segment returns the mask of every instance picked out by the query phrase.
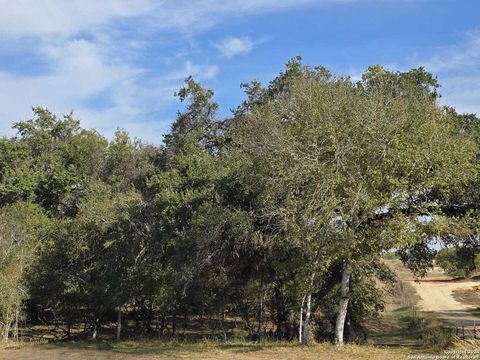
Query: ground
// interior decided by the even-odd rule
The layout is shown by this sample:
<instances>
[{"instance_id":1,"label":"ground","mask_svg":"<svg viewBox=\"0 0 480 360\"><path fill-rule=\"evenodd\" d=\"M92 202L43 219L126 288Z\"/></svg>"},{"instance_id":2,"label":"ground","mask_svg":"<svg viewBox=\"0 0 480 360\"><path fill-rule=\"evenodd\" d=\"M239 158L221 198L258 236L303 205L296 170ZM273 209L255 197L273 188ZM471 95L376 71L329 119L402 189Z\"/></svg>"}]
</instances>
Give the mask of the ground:
<instances>
[{"instance_id":1,"label":"ground","mask_svg":"<svg viewBox=\"0 0 480 360\"><path fill-rule=\"evenodd\" d=\"M460 302L453 295L455 291L472 288L479 285L479 281L466 280L454 281L447 279L425 279L417 282L413 282L413 286L421 298L419 305L419 309L421 310L434 312L439 318L457 326L471 327L475 324L480 324L480 318L473 311L475 306Z\"/></svg>"},{"instance_id":2,"label":"ground","mask_svg":"<svg viewBox=\"0 0 480 360\"><path fill-rule=\"evenodd\" d=\"M25 346L15 349L0 351L0 359L59 360L67 359L74 360L94 359L99 360L127 360L131 359L140 360L175 359L240 359L245 360L276 359L280 360L295 359L335 360L354 359L382 360L388 358L389 360L404 359L412 352L405 349L378 348L371 346L346 346L341 349L329 344L322 344L306 347L302 347L295 344L267 344L263 345L257 344L250 344L236 343L226 345L196 344L185 345L177 344L168 344L129 342L110 345L102 343L68 344Z\"/></svg>"}]
</instances>

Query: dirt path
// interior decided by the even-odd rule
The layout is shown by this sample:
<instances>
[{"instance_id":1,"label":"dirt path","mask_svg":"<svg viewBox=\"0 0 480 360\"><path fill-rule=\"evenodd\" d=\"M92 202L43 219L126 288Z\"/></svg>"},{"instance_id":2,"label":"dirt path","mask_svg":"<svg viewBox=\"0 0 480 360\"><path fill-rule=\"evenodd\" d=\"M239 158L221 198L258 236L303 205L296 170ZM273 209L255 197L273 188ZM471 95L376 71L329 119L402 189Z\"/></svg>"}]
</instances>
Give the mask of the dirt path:
<instances>
[{"instance_id":1,"label":"dirt path","mask_svg":"<svg viewBox=\"0 0 480 360\"><path fill-rule=\"evenodd\" d=\"M415 289L421 299L419 303L420 310L436 312L440 318L451 323L455 323L459 326L471 326L475 323L480 326L480 317L474 316L468 310L474 309L474 306L469 305L458 302L453 296L453 290L469 288L480 285L480 281L474 281L470 280L458 281L450 280L444 277L435 277L433 278L428 278L418 281L409 281Z\"/></svg>"}]
</instances>

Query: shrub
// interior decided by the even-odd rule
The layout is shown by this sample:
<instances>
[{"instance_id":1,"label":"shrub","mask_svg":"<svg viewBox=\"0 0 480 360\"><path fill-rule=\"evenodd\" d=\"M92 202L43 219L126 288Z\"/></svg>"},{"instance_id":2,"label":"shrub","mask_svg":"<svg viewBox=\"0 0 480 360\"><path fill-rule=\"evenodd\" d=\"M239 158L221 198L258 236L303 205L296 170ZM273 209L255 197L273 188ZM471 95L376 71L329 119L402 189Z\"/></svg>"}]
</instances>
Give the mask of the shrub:
<instances>
[{"instance_id":1,"label":"shrub","mask_svg":"<svg viewBox=\"0 0 480 360\"><path fill-rule=\"evenodd\" d=\"M444 269L446 273L452 276L457 277L463 277L467 276L475 269L475 265L473 262L473 251L468 248L444 248L437 253L436 258L436 262L440 267Z\"/></svg>"}]
</instances>

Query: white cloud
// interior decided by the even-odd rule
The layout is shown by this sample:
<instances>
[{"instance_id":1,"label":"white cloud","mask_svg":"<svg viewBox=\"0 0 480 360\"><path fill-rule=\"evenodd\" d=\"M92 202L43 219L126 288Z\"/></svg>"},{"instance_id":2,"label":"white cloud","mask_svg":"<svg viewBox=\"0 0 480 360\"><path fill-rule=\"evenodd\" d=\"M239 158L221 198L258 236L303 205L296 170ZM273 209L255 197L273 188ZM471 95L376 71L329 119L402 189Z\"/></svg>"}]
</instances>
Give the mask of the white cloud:
<instances>
[{"instance_id":1,"label":"white cloud","mask_svg":"<svg viewBox=\"0 0 480 360\"><path fill-rule=\"evenodd\" d=\"M480 114L480 33L476 32L468 35L466 42L438 49L436 53L428 59L419 62L414 66L424 66L427 71L431 72L438 77L439 81L442 86L440 90L442 96L441 103L455 107L459 112L470 112Z\"/></svg>"},{"instance_id":2,"label":"white cloud","mask_svg":"<svg viewBox=\"0 0 480 360\"><path fill-rule=\"evenodd\" d=\"M30 107L34 105L46 106L56 113L68 112L73 109L86 127L94 127L109 136L119 126L131 131L133 135L157 142L160 135L152 132L168 128L169 116L162 115L174 102L172 94L186 76L192 75L200 79L210 79L216 76L219 68L214 64L188 62L189 52L182 54L180 64L176 69L169 65L164 69L140 61L150 45L164 42L177 43L174 53L184 44L191 42L197 34L233 17L246 16L316 3L346 2L351 0L234 0L220 2L216 0L179 0L173 1L140 0L0 0L0 56L16 54L17 48L22 57L28 58L31 65L43 64L33 71L23 72L16 66L0 68L0 135L9 133L10 123L31 116ZM240 38L224 46L225 54L246 53L256 45L248 38ZM166 53L165 59L173 55Z\"/></svg>"},{"instance_id":3,"label":"white cloud","mask_svg":"<svg viewBox=\"0 0 480 360\"><path fill-rule=\"evenodd\" d=\"M232 0L228 1L208 0L181 0L169 1L147 0L16 0L0 0L0 34L16 38L22 36L58 36L67 37L83 32L91 33L101 29L105 30L112 21L117 20L136 18L141 25L140 32L155 29L171 29L185 33L189 33L208 28L231 16L241 16L281 10L291 7L296 7L315 3L322 4L351 2L356 0Z\"/></svg>"},{"instance_id":4,"label":"white cloud","mask_svg":"<svg viewBox=\"0 0 480 360\"><path fill-rule=\"evenodd\" d=\"M83 40L73 40L57 45L50 45L42 47L39 51L51 67L51 71L37 75L22 75L0 72L0 91L1 96L0 117L1 124L6 127L9 123L30 116L30 106L40 105L48 107L54 111L67 112L74 109L80 116L93 96L107 92L111 108L123 109L124 114L133 115L132 106L133 97L129 94L135 87L136 79L142 74L142 70L127 64L109 61L109 50L98 44Z\"/></svg>"},{"instance_id":5,"label":"white cloud","mask_svg":"<svg viewBox=\"0 0 480 360\"><path fill-rule=\"evenodd\" d=\"M190 61L186 61L182 68L174 71L166 75L164 79L171 80L182 80L186 78L191 75L193 77L199 79L209 79L214 78L218 71L218 67L215 65L202 65L194 64Z\"/></svg>"},{"instance_id":6,"label":"white cloud","mask_svg":"<svg viewBox=\"0 0 480 360\"><path fill-rule=\"evenodd\" d=\"M209 0L176 0L157 3L151 12L152 26L159 28L167 28L190 34L197 31L210 28L220 22L233 16L237 17L282 10L292 7L296 7L311 4L322 4L352 2L357 0L231 0L227 1Z\"/></svg>"},{"instance_id":7,"label":"white cloud","mask_svg":"<svg viewBox=\"0 0 480 360\"><path fill-rule=\"evenodd\" d=\"M436 76L441 86L439 90L442 96L439 100L440 104L454 107L459 112L475 113L480 114L480 31L467 34L464 42L438 48L434 52L430 57L420 58L418 54L414 54L401 64L393 63L382 65L386 68L392 71L406 71L412 68L423 67L429 72ZM361 79L362 72L366 69L361 69L357 67L350 66L346 72L356 81Z\"/></svg>"},{"instance_id":8,"label":"white cloud","mask_svg":"<svg viewBox=\"0 0 480 360\"><path fill-rule=\"evenodd\" d=\"M125 128L135 136L151 142L160 143L162 134L167 130L171 118L163 116L159 118L155 115L175 102L173 95L186 76L192 75L200 79L210 79L217 73L217 67L213 65L200 65L187 61L181 68L162 75L154 75L146 70L115 59L115 51L103 45L83 40L72 40L60 45L48 45L38 50L49 63L52 71L38 75L18 75L0 71L0 134L11 134L10 126L11 122L31 117L30 107L37 105L44 106L57 113L66 113L74 109L75 115L80 118L84 127L97 129L110 137L117 127ZM91 102L104 102L99 106L92 106Z\"/></svg>"},{"instance_id":9,"label":"white cloud","mask_svg":"<svg viewBox=\"0 0 480 360\"><path fill-rule=\"evenodd\" d=\"M90 33L94 30L104 26L114 19L138 16L146 13L152 9L152 2L148 0L103 0L99 1L69 0L14 0L0 0L0 33L4 36L14 37L29 36L37 37L52 36L68 37L85 31Z\"/></svg>"},{"instance_id":10,"label":"white cloud","mask_svg":"<svg viewBox=\"0 0 480 360\"><path fill-rule=\"evenodd\" d=\"M246 54L253 50L256 44L248 37L226 37L219 43L214 45L220 52L224 57L229 58L239 54Z\"/></svg>"}]
</instances>

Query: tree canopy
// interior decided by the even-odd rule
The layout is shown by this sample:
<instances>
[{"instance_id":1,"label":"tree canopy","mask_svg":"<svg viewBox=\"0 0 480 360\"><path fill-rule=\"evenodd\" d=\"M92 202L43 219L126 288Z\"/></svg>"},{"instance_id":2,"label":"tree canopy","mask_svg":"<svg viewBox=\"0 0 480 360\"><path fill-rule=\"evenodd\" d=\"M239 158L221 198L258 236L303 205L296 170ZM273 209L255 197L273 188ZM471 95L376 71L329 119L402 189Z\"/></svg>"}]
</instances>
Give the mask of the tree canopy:
<instances>
[{"instance_id":1,"label":"tree canopy","mask_svg":"<svg viewBox=\"0 0 480 360\"><path fill-rule=\"evenodd\" d=\"M329 339L339 343L358 340L364 319L373 316L383 309L382 293L395 278L381 259L386 252L397 251L407 266L421 276L436 257L432 242L442 242L447 248L436 260L448 269L473 271L478 250L478 188L479 120L474 114L458 114L454 109L440 106L437 79L422 68L396 73L377 66L369 67L358 81L331 73L323 67L310 68L294 57L274 80L265 86L257 81L242 85L247 98L226 118L220 117L213 93L190 77L176 95L185 105L159 146L148 145L119 129L110 141L94 130L83 129L71 113L60 118L44 108L33 108L33 119L15 123L16 136L0 138L0 294L0 317L3 339L16 335L20 319L49 325L58 337L99 336L111 323L117 323L117 338L121 338L121 316L129 318L130 336L176 336L182 318L184 331L189 318L209 327L225 339L234 332L225 319L239 319L248 338L297 339L304 344L315 339ZM330 325L325 331L318 326L324 320Z\"/></svg>"}]
</instances>

